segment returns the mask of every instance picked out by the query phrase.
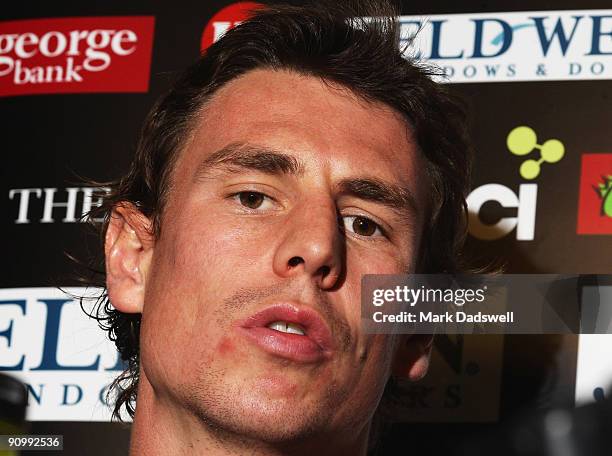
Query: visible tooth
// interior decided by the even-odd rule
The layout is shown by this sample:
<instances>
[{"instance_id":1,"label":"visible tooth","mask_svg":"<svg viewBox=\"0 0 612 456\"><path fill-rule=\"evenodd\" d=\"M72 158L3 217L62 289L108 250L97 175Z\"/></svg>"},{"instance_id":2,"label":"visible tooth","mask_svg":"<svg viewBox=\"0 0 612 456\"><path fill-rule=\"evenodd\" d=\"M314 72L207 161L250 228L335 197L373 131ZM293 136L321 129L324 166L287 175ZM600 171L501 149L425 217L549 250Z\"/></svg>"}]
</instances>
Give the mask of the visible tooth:
<instances>
[{"instance_id":1,"label":"visible tooth","mask_svg":"<svg viewBox=\"0 0 612 456\"><path fill-rule=\"evenodd\" d=\"M296 324L290 323L288 323L287 326L287 332L292 334L305 335L305 334L302 327Z\"/></svg>"},{"instance_id":2,"label":"visible tooth","mask_svg":"<svg viewBox=\"0 0 612 456\"><path fill-rule=\"evenodd\" d=\"M301 335L305 335L304 328L297 324L284 322L285 321L277 321L270 323L267 327L273 330L293 334Z\"/></svg>"},{"instance_id":3,"label":"visible tooth","mask_svg":"<svg viewBox=\"0 0 612 456\"><path fill-rule=\"evenodd\" d=\"M280 321L276 321L268 325L269 328L274 330L283 332L287 332L287 324L284 322Z\"/></svg>"}]
</instances>

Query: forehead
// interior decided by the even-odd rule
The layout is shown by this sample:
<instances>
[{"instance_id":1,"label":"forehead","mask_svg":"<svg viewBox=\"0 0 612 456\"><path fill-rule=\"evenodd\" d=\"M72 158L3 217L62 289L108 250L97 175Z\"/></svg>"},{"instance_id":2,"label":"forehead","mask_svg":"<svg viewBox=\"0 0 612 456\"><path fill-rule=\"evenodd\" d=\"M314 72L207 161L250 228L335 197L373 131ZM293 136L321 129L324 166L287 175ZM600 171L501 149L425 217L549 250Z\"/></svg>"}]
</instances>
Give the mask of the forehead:
<instances>
[{"instance_id":1,"label":"forehead","mask_svg":"<svg viewBox=\"0 0 612 456\"><path fill-rule=\"evenodd\" d=\"M245 142L284 151L297 157L306 164L306 172L311 164L319 173L324 169L329 178L342 178L358 171L362 174L369 172L380 178L407 184L418 194L423 178L422 157L413 138L410 126L395 110L381 103L365 101L347 89L316 77L283 70L254 70L228 83L215 94L200 113L192 134L179 160L176 171L188 179L189 170L195 170L202 159L231 143Z\"/></svg>"}]
</instances>

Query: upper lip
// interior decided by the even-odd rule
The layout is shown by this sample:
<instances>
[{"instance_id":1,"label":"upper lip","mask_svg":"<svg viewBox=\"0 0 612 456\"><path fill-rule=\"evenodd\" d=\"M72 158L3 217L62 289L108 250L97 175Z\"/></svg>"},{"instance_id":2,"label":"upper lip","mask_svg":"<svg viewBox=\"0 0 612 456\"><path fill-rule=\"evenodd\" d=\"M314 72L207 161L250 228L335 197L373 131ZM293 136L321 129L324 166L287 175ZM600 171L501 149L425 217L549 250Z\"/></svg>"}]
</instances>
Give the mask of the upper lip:
<instances>
[{"instance_id":1,"label":"upper lip","mask_svg":"<svg viewBox=\"0 0 612 456\"><path fill-rule=\"evenodd\" d=\"M240 326L244 328L266 327L270 324L274 322L280 321L297 324L304 328L305 336L311 339L320 347L321 351L329 353L333 350L333 342L332 333L327 323L320 315L317 311L310 307L291 303L281 303L272 305L252 315L243 321Z\"/></svg>"}]
</instances>

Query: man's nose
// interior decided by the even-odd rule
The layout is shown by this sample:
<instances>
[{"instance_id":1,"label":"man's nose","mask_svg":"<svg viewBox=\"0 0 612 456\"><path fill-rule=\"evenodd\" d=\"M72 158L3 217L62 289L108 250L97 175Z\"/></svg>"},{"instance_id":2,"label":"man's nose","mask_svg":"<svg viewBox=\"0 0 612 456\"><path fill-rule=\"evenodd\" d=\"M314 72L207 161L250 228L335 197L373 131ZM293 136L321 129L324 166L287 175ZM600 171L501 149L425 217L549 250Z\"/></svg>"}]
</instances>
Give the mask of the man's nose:
<instances>
[{"instance_id":1,"label":"man's nose","mask_svg":"<svg viewBox=\"0 0 612 456\"><path fill-rule=\"evenodd\" d=\"M281 240L274 257L273 269L276 274L282 277L290 277L305 273L313 278L321 289L330 289L336 285L341 275L344 261L344 239L339 227L339 219L335 205L331 202L319 202L312 204L303 204L299 207L295 207L287 217L285 226L281 233Z\"/></svg>"}]
</instances>

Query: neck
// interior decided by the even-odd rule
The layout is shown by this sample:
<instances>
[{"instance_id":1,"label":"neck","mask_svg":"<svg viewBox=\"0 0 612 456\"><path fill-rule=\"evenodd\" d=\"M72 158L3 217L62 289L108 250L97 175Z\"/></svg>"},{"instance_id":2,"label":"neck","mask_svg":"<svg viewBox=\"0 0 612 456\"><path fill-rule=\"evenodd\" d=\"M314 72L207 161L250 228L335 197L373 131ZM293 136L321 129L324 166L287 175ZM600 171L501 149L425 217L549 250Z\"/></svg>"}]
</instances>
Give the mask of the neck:
<instances>
[{"instance_id":1,"label":"neck","mask_svg":"<svg viewBox=\"0 0 612 456\"><path fill-rule=\"evenodd\" d=\"M299 441L283 442L264 442L225 431L197 416L174 401L164 400L157 395L141 369L137 406L131 435L130 456L172 456L202 454L213 456L224 456L249 454L253 456L296 456L316 454L320 456L343 454L358 455L365 455L367 451L367 444L370 425L365 426L361 432L352 432L349 438L344 439L341 435L320 435Z\"/></svg>"}]
</instances>

